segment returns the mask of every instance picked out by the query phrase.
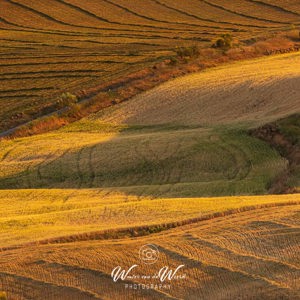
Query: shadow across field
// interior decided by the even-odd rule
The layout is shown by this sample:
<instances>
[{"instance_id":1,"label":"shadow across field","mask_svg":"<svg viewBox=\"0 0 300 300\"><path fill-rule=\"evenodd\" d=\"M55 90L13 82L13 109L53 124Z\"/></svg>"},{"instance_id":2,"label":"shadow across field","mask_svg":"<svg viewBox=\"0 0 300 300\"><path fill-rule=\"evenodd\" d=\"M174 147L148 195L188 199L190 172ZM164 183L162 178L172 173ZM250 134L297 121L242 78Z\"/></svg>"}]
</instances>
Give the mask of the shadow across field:
<instances>
[{"instance_id":1,"label":"shadow across field","mask_svg":"<svg viewBox=\"0 0 300 300\"><path fill-rule=\"evenodd\" d=\"M2 175L0 179L0 187L5 189L44 188L109 188L138 196L173 197L226 195L266 193L273 179L285 169L286 163L279 155L266 144L250 136L244 131L240 129L211 129L194 126L138 126L120 129L118 133L106 133L105 141L93 143L93 128L88 132L78 132L76 126L59 135L64 137L63 144L69 138L76 136L79 141L81 136L91 134L89 143L79 147L72 147L72 143L66 148L58 153L59 146L46 148L53 143L59 137L46 135L36 136L37 141L28 146L26 139L20 140L17 151L13 149L8 153L4 154L1 164L3 174L7 168L9 175ZM34 146L41 144L46 147L40 151ZM22 147L27 151L21 155Z\"/></svg>"}]
</instances>

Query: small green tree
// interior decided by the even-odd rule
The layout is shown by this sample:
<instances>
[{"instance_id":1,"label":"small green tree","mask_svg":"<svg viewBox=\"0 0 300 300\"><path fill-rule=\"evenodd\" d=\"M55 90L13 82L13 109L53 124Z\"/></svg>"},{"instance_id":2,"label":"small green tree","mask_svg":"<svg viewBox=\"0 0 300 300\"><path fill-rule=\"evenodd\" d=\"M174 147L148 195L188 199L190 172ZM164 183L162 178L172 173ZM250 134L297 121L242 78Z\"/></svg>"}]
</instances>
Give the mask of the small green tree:
<instances>
[{"instance_id":1,"label":"small green tree","mask_svg":"<svg viewBox=\"0 0 300 300\"><path fill-rule=\"evenodd\" d=\"M225 50L232 48L233 40L232 36L229 34L223 34L213 45L213 47L218 48Z\"/></svg>"}]
</instances>

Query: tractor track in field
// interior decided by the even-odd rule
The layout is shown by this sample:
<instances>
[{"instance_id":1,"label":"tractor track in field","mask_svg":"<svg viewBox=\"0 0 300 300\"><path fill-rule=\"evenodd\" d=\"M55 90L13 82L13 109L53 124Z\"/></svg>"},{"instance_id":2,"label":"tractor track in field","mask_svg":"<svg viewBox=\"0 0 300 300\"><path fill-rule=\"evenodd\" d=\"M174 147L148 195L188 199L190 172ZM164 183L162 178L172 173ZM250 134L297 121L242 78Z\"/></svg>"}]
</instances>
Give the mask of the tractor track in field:
<instances>
[{"instance_id":1,"label":"tractor track in field","mask_svg":"<svg viewBox=\"0 0 300 300\"><path fill-rule=\"evenodd\" d=\"M95 167L94 169L93 160L93 156L95 152L97 145L93 145L89 150L89 160L88 162L90 174L89 175L89 188L93 188L94 187L94 183L96 176Z\"/></svg>"}]
</instances>

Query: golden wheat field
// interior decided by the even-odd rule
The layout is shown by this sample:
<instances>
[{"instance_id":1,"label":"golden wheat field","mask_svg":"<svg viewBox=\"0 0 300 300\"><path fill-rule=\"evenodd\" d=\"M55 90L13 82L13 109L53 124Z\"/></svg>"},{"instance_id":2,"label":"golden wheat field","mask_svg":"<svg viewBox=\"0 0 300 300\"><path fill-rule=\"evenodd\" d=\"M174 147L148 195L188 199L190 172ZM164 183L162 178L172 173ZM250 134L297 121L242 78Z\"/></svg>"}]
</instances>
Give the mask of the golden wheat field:
<instances>
[{"instance_id":1,"label":"golden wheat field","mask_svg":"<svg viewBox=\"0 0 300 300\"><path fill-rule=\"evenodd\" d=\"M0 300L117 300L162 299L206 300L300 299L300 33L300 4L298 0L85 0L0 0Z\"/></svg>"},{"instance_id":2,"label":"golden wheat field","mask_svg":"<svg viewBox=\"0 0 300 300\"><path fill-rule=\"evenodd\" d=\"M178 0L138 0L88 0L84 1L70 0L31 1L27 0L0 0L0 38L1 42L0 59L1 84L0 93L0 130L4 130L33 118L43 112L46 105L52 105L63 92L71 92L75 93L111 80L153 64L153 62L170 56L178 46L198 45L202 47L209 46L221 34L230 33L244 43L263 34L269 34L299 25L300 10L298 1L285 1L281 0L265 1L240 0L230 1L207 0L203 1L197 0L182 1Z\"/></svg>"}]
</instances>

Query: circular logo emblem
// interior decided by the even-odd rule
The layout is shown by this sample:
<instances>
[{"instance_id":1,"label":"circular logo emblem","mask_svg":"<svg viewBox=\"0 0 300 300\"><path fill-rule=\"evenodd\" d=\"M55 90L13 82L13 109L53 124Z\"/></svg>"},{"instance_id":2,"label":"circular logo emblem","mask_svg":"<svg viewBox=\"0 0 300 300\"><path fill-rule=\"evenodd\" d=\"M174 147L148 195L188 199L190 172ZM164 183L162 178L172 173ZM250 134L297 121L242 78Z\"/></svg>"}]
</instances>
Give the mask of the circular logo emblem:
<instances>
[{"instance_id":1,"label":"circular logo emblem","mask_svg":"<svg viewBox=\"0 0 300 300\"><path fill-rule=\"evenodd\" d=\"M151 264L155 263L158 260L159 256L159 252L158 248L154 245L150 244L145 244L147 245L142 246L139 251L139 256L142 261L146 264Z\"/></svg>"}]
</instances>

